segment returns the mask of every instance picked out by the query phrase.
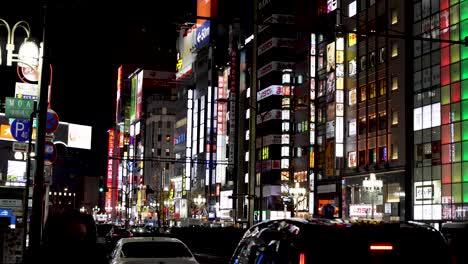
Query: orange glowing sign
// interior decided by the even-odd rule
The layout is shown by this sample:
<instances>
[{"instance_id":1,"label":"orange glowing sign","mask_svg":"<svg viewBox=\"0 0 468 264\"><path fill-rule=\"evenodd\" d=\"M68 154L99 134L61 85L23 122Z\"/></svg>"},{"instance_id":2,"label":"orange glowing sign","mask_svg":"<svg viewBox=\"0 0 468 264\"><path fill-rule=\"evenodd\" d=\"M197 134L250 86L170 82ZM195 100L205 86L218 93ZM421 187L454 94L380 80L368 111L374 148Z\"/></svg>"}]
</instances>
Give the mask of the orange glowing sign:
<instances>
[{"instance_id":1,"label":"orange glowing sign","mask_svg":"<svg viewBox=\"0 0 468 264\"><path fill-rule=\"evenodd\" d=\"M197 17L207 17L213 18L217 16L217 0L197 0ZM206 20L207 19L197 19L197 24L199 25L203 24Z\"/></svg>"}]
</instances>

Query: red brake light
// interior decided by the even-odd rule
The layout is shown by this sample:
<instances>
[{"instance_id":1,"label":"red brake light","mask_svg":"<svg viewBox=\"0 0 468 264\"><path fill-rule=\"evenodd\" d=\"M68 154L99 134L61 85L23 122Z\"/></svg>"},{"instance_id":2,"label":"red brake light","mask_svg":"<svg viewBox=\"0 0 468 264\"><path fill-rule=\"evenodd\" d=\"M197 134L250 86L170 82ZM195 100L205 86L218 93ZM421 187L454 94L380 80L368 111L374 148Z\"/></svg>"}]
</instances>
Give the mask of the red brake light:
<instances>
[{"instance_id":1,"label":"red brake light","mask_svg":"<svg viewBox=\"0 0 468 264\"><path fill-rule=\"evenodd\" d=\"M299 264L305 264L306 263L305 258L305 253L300 253L299 262Z\"/></svg>"},{"instance_id":2,"label":"red brake light","mask_svg":"<svg viewBox=\"0 0 468 264\"><path fill-rule=\"evenodd\" d=\"M115 233L111 235L113 236L114 237L120 236L119 235Z\"/></svg>"},{"instance_id":3,"label":"red brake light","mask_svg":"<svg viewBox=\"0 0 468 264\"><path fill-rule=\"evenodd\" d=\"M369 248L372 251L392 251L393 249L393 245L388 243L383 243L379 244L371 244Z\"/></svg>"},{"instance_id":4,"label":"red brake light","mask_svg":"<svg viewBox=\"0 0 468 264\"><path fill-rule=\"evenodd\" d=\"M129 237L133 237L133 233L129 232Z\"/></svg>"}]
</instances>

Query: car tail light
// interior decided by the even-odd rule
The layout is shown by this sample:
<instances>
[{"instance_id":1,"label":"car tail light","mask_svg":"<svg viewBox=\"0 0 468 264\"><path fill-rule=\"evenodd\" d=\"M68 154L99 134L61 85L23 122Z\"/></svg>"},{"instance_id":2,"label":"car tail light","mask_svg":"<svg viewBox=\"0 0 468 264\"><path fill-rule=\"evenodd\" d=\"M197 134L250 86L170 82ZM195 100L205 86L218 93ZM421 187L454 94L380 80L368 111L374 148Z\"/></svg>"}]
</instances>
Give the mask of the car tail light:
<instances>
[{"instance_id":1,"label":"car tail light","mask_svg":"<svg viewBox=\"0 0 468 264\"><path fill-rule=\"evenodd\" d=\"M113 237L118 237L120 235L113 233L115 234L112 234Z\"/></svg>"},{"instance_id":2,"label":"car tail light","mask_svg":"<svg viewBox=\"0 0 468 264\"><path fill-rule=\"evenodd\" d=\"M305 264L306 263L305 258L305 253L300 253L299 260L299 264Z\"/></svg>"},{"instance_id":3,"label":"car tail light","mask_svg":"<svg viewBox=\"0 0 468 264\"><path fill-rule=\"evenodd\" d=\"M380 243L378 244L371 244L369 248L371 252L372 251L392 251L393 249L393 245L389 243Z\"/></svg>"},{"instance_id":4,"label":"car tail light","mask_svg":"<svg viewBox=\"0 0 468 264\"><path fill-rule=\"evenodd\" d=\"M133 233L130 232L128 236L131 237L133 237Z\"/></svg>"}]
</instances>

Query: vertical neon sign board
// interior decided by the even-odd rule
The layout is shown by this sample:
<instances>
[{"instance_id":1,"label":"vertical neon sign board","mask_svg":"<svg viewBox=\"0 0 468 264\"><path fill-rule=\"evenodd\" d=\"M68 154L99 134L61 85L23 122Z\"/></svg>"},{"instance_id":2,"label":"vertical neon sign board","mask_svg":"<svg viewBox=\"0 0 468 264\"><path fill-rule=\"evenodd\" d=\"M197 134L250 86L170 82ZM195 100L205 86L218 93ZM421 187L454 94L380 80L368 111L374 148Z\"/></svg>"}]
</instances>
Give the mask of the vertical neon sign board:
<instances>
[{"instance_id":1,"label":"vertical neon sign board","mask_svg":"<svg viewBox=\"0 0 468 264\"><path fill-rule=\"evenodd\" d=\"M109 131L108 152L107 173L106 187L112 187L113 173L113 164L114 144L114 139L115 133L114 129L110 129ZM107 193L106 191L105 208L106 212L110 212L112 210L108 210L111 208L112 204L112 192L108 191Z\"/></svg>"}]
</instances>

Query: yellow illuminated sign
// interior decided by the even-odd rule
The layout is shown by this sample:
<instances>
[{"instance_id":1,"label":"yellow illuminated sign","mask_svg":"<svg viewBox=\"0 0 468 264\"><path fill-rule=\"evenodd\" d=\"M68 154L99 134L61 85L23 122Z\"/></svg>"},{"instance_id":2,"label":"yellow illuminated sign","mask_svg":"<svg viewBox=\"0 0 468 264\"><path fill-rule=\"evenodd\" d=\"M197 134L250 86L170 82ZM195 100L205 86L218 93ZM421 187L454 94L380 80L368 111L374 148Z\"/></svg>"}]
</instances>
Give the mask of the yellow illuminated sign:
<instances>
[{"instance_id":1,"label":"yellow illuminated sign","mask_svg":"<svg viewBox=\"0 0 468 264\"><path fill-rule=\"evenodd\" d=\"M357 42L357 37L355 33L349 33L348 36L348 46L350 47L356 44Z\"/></svg>"},{"instance_id":2,"label":"yellow illuminated sign","mask_svg":"<svg viewBox=\"0 0 468 264\"><path fill-rule=\"evenodd\" d=\"M183 63L182 59L179 59L177 62L176 66L176 70L179 71L182 67L183 64L181 63Z\"/></svg>"}]
</instances>

